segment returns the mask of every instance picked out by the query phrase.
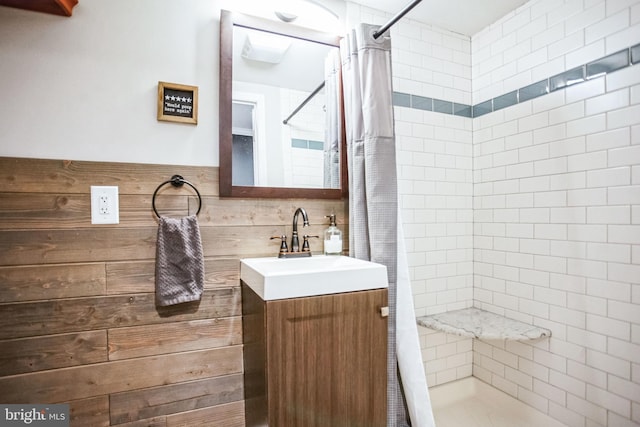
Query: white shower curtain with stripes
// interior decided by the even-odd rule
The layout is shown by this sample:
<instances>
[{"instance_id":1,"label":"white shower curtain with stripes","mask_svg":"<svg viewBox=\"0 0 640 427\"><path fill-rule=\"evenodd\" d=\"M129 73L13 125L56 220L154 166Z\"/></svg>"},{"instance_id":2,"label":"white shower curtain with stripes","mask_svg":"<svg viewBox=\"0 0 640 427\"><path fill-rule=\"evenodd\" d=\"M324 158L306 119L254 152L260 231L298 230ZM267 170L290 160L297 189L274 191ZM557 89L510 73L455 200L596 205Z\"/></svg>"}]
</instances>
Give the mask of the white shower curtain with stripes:
<instances>
[{"instance_id":1,"label":"white shower curtain with stripes","mask_svg":"<svg viewBox=\"0 0 640 427\"><path fill-rule=\"evenodd\" d=\"M360 24L342 40L340 51L342 66L349 188L350 233L349 246L351 256L383 264L387 267L389 283L389 318L387 372L388 427L399 427L411 425L415 427L434 427L434 423L419 343L398 203L394 125L391 76L391 40L385 35L377 39L372 36L379 26Z\"/></svg>"}]
</instances>

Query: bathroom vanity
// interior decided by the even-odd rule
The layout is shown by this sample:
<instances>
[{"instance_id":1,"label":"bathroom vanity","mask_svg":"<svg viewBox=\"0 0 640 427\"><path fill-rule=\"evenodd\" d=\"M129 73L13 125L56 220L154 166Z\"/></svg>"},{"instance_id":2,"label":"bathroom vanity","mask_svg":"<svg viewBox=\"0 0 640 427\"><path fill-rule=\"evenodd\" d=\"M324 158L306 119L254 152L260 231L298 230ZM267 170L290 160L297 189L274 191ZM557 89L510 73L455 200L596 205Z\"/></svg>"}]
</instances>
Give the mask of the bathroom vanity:
<instances>
[{"instance_id":1,"label":"bathroom vanity","mask_svg":"<svg viewBox=\"0 0 640 427\"><path fill-rule=\"evenodd\" d=\"M356 280L353 286L361 289L324 293L311 280L310 287L315 295L300 296L297 291L290 297L269 299L269 272L262 276L263 286L247 271L251 269L244 261L241 265L242 289L244 357L245 415L247 427L267 426L274 427L358 427L386 427L387 318L384 312L387 305L387 290L386 267L356 259L359 265L377 268L377 279L367 281L367 273L358 272L365 280ZM284 281L297 274L285 268L279 274ZM280 260L279 266L292 265L306 260ZM342 283L341 278L325 283L328 287ZM348 262L354 259L346 257L326 257L327 260L343 258ZM355 271L344 271L338 276L348 276ZM306 285L302 280L297 287L304 289ZM381 273L385 281L378 280Z\"/></svg>"}]
</instances>

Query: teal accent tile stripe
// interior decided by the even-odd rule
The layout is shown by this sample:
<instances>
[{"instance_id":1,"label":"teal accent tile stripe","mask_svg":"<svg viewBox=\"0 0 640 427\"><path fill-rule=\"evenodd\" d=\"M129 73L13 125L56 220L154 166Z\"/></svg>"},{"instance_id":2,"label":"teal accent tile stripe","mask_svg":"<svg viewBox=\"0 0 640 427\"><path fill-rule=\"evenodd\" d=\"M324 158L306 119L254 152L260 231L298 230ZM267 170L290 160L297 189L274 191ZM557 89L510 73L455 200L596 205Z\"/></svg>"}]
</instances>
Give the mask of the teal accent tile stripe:
<instances>
[{"instance_id":1,"label":"teal accent tile stripe","mask_svg":"<svg viewBox=\"0 0 640 427\"><path fill-rule=\"evenodd\" d=\"M634 65L640 62L640 44L638 44L631 48L631 61Z\"/></svg>"},{"instance_id":2,"label":"teal accent tile stripe","mask_svg":"<svg viewBox=\"0 0 640 427\"><path fill-rule=\"evenodd\" d=\"M308 148L314 150L321 150L321 152L324 148L324 143L321 141L316 141L311 140L307 141L309 142Z\"/></svg>"},{"instance_id":3,"label":"teal accent tile stripe","mask_svg":"<svg viewBox=\"0 0 640 427\"><path fill-rule=\"evenodd\" d=\"M497 110L509 107L518 103L518 91L513 91L495 98L493 100L493 111L497 111Z\"/></svg>"},{"instance_id":4,"label":"teal accent tile stripe","mask_svg":"<svg viewBox=\"0 0 640 427\"><path fill-rule=\"evenodd\" d=\"M425 97L413 95L411 97L412 106L415 108L427 111L434 111L433 107L434 99Z\"/></svg>"},{"instance_id":5,"label":"teal accent tile stripe","mask_svg":"<svg viewBox=\"0 0 640 427\"><path fill-rule=\"evenodd\" d=\"M302 148L306 149L308 147L308 143L307 140L297 139L292 138L291 142L291 146L294 148Z\"/></svg>"},{"instance_id":6,"label":"teal accent tile stripe","mask_svg":"<svg viewBox=\"0 0 640 427\"><path fill-rule=\"evenodd\" d=\"M524 102L538 97L549 93L549 85L548 78L544 80L540 81L519 89L518 93L519 97L519 102Z\"/></svg>"},{"instance_id":7,"label":"teal accent tile stripe","mask_svg":"<svg viewBox=\"0 0 640 427\"><path fill-rule=\"evenodd\" d=\"M585 81L585 70L584 66L580 66L551 77L549 79L549 91L552 92L557 90L562 89L575 84L580 83Z\"/></svg>"},{"instance_id":8,"label":"teal accent tile stripe","mask_svg":"<svg viewBox=\"0 0 640 427\"><path fill-rule=\"evenodd\" d=\"M324 150L324 141L309 140L292 138L291 141L291 146L294 148L308 149L317 150Z\"/></svg>"},{"instance_id":9,"label":"teal accent tile stripe","mask_svg":"<svg viewBox=\"0 0 640 427\"><path fill-rule=\"evenodd\" d=\"M397 92L393 92L393 97L392 101L394 106L398 106L411 108L412 107L411 102L411 97L412 95L404 93Z\"/></svg>"},{"instance_id":10,"label":"teal accent tile stripe","mask_svg":"<svg viewBox=\"0 0 640 427\"><path fill-rule=\"evenodd\" d=\"M459 116L471 118L472 116L472 106L464 104L453 103L453 107L454 109L453 114L457 116Z\"/></svg>"},{"instance_id":11,"label":"teal accent tile stripe","mask_svg":"<svg viewBox=\"0 0 640 427\"><path fill-rule=\"evenodd\" d=\"M438 112L449 114L453 114L453 103L450 101L445 101L437 99L434 99L433 104L433 111Z\"/></svg>"},{"instance_id":12,"label":"teal accent tile stripe","mask_svg":"<svg viewBox=\"0 0 640 427\"><path fill-rule=\"evenodd\" d=\"M630 49L626 49L592 62L586 65L586 78L588 79L600 76L620 69L626 67L630 64Z\"/></svg>"},{"instance_id":13,"label":"teal accent tile stripe","mask_svg":"<svg viewBox=\"0 0 640 427\"><path fill-rule=\"evenodd\" d=\"M472 117L475 117L481 115L486 114L493 111L493 100L491 99L484 102L480 103L475 106L472 107Z\"/></svg>"},{"instance_id":14,"label":"teal accent tile stripe","mask_svg":"<svg viewBox=\"0 0 640 427\"><path fill-rule=\"evenodd\" d=\"M393 105L465 117L473 118L542 96L554 91L563 89L573 85L578 84L639 63L640 59L640 43L633 46L540 81L474 105L460 104L449 101L424 97L416 95L398 92L393 92Z\"/></svg>"}]
</instances>

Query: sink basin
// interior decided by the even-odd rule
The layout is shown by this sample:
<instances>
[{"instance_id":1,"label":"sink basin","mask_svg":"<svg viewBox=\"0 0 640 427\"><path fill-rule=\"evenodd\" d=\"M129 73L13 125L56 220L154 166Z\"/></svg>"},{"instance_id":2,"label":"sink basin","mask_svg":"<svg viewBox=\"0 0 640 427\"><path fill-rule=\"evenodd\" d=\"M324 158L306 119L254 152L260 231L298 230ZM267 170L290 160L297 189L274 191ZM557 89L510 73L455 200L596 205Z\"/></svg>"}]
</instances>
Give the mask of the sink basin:
<instances>
[{"instance_id":1,"label":"sink basin","mask_svg":"<svg viewBox=\"0 0 640 427\"><path fill-rule=\"evenodd\" d=\"M272 300L349 292L388 287L386 266L345 256L325 256L321 255L307 258L249 258L241 260L240 273L240 278L264 300Z\"/></svg>"}]
</instances>

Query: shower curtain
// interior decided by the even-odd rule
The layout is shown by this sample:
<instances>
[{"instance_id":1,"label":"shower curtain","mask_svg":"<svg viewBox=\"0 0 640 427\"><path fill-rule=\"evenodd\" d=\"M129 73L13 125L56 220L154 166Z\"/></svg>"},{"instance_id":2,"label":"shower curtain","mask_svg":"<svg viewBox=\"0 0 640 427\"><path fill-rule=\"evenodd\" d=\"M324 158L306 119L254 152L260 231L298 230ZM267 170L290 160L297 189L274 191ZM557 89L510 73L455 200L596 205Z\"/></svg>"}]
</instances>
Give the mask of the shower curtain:
<instances>
[{"instance_id":1,"label":"shower curtain","mask_svg":"<svg viewBox=\"0 0 640 427\"><path fill-rule=\"evenodd\" d=\"M337 49L332 49L325 59L325 108L326 112L325 117L324 154L324 188L340 188L340 155L339 148L342 144L342 131L343 125L340 104L341 98L341 62L340 55Z\"/></svg>"},{"instance_id":2,"label":"shower curtain","mask_svg":"<svg viewBox=\"0 0 640 427\"><path fill-rule=\"evenodd\" d=\"M398 205L394 124L392 100L390 39L385 36L375 39L373 35L379 26L360 24L342 40L340 49L342 64L349 185L349 217L350 231L349 240L350 256L383 264L387 267L389 286L389 314L387 368L387 404L388 412L387 426L392 427L431 427L435 425L433 418L419 344Z\"/></svg>"}]
</instances>

